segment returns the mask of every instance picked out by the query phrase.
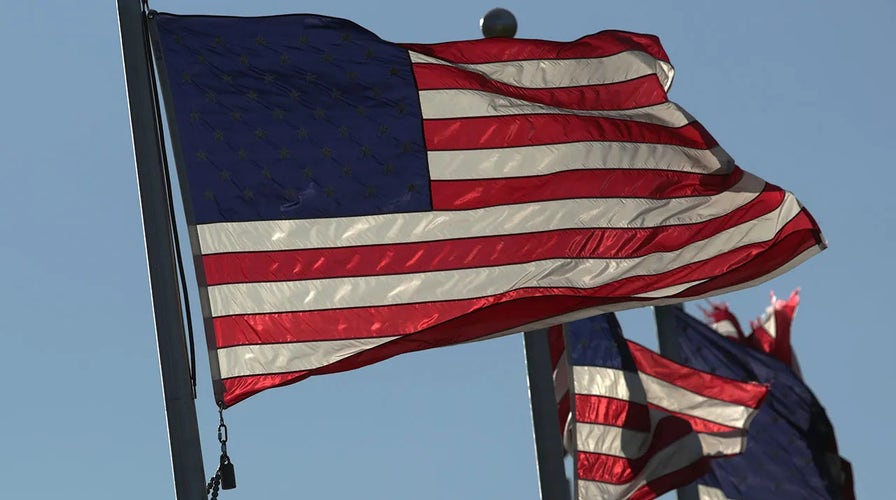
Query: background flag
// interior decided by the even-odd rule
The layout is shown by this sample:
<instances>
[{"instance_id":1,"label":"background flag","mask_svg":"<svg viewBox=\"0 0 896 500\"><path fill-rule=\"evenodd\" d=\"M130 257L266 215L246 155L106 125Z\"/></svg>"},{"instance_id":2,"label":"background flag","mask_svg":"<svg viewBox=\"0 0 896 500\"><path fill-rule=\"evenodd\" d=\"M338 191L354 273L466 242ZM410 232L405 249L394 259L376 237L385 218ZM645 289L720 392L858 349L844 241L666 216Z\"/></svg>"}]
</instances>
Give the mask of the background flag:
<instances>
[{"instance_id":1,"label":"background flag","mask_svg":"<svg viewBox=\"0 0 896 500\"><path fill-rule=\"evenodd\" d=\"M704 315L710 323L712 328L718 333L733 340L743 343L747 343L747 337L744 333L736 316L731 312L727 303L710 301L710 309L700 308Z\"/></svg>"},{"instance_id":2,"label":"background flag","mask_svg":"<svg viewBox=\"0 0 896 500\"><path fill-rule=\"evenodd\" d=\"M755 347L787 365L799 376L800 372L791 344L791 327L800 299L798 290L794 290L787 300L780 300L771 292L771 304L760 318L751 322L752 335L751 340Z\"/></svg>"},{"instance_id":3,"label":"background flag","mask_svg":"<svg viewBox=\"0 0 896 500\"><path fill-rule=\"evenodd\" d=\"M710 321L713 329L722 334L750 346L775 358L789 366L797 375L802 376L791 343L791 326L800 300L798 288L785 300L778 299L772 291L771 296L771 304L759 319L750 322L751 332L749 336L744 335L736 317L729 310L728 305L724 303L710 302L711 308L702 311Z\"/></svg>"},{"instance_id":4,"label":"background flag","mask_svg":"<svg viewBox=\"0 0 896 500\"><path fill-rule=\"evenodd\" d=\"M569 448L574 455L577 498L583 500L621 498L649 499L690 483L708 470L709 458L735 454L744 450L747 428L768 389L762 384L739 382L689 368L671 361L633 342L625 340L615 314L607 314L552 328L552 343L556 348L565 336L568 355L563 353L554 378L559 400L562 393L572 394L572 413Z\"/></svg>"},{"instance_id":5,"label":"background flag","mask_svg":"<svg viewBox=\"0 0 896 500\"><path fill-rule=\"evenodd\" d=\"M793 195L740 169L699 123L666 97L673 69L657 37L609 30L571 42L510 39L488 39L427 45L389 43L350 21L311 15L246 18L155 14L151 22L156 55L199 268L201 292L212 327L226 405L233 404L265 388L291 383L309 376L357 368L405 352L549 326L611 310L691 299L771 278L820 251L825 246L819 228Z\"/></svg>"},{"instance_id":6,"label":"background flag","mask_svg":"<svg viewBox=\"0 0 896 500\"><path fill-rule=\"evenodd\" d=\"M676 331L674 337L679 341L681 360L692 367L743 381L756 381L769 384L770 392L751 425L748 445L743 454L712 461L710 472L697 480L701 498L709 500L724 498L803 498L854 499L851 465L839 456L833 428L821 404L796 372L779 360L760 350L719 335L706 325L681 310L675 310Z\"/></svg>"}]
</instances>

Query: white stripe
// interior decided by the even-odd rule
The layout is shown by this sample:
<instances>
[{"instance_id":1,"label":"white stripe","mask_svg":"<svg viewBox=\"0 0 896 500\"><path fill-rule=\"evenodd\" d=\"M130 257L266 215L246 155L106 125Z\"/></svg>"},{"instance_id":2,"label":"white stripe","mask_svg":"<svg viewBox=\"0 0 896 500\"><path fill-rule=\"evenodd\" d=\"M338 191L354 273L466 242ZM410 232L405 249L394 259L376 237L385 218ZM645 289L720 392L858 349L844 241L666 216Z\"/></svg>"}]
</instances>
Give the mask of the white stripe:
<instances>
[{"instance_id":1,"label":"white stripe","mask_svg":"<svg viewBox=\"0 0 896 500\"><path fill-rule=\"evenodd\" d=\"M772 305L767 308L764 316L761 321L762 321L762 325L772 339L776 339L777 335L776 326L776 317L774 305L776 299L774 296L772 299Z\"/></svg>"},{"instance_id":2,"label":"white stripe","mask_svg":"<svg viewBox=\"0 0 896 500\"><path fill-rule=\"evenodd\" d=\"M652 440L657 420L663 417L674 418L660 412L651 411L652 428L651 432L642 432L610 425L595 424L579 422L575 422L576 434L576 451L595 453L633 459L642 457L648 450ZM746 431L734 431L724 434L702 433L693 433L694 446L699 446L700 456L724 456L742 452L746 443Z\"/></svg>"},{"instance_id":3,"label":"white stripe","mask_svg":"<svg viewBox=\"0 0 896 500\"><path fill-rule=\"evenodd\" d=\"M346 344L341 340L334 341L287 343L251 347L244 346L227 348L218 351L227 351L226 358L220 359L223 377L236 376L226 374L257 375L295 371L326 365L357 351L356 346L362 350L376 346L376 342L384 339L368 339L347 342L358 342L359 344ZM639 301L621 303L580 310L534 322L478 339L483 340L568 322L608 312L652 305L662 305L682 302L691 298L664 298L648 302ZM693 298L697 299L750 287L784 273L821 251L821 247L813 246L786 264L765 276L750 282L707 293ZM302 356L307 352L321 355L310 363L292 356ZM310 344L309 350L305 350L302 346ZM398 337L388 337L383 342L394 339ZM280 353L290 353L281 357Z\"/></svg>"},{"instance_id":4,"label":"white stripe","mask_svg":"<svg viewBox=\"0 0 896 500\"><path fill-rule=\"evenodd\" d=\"M576 486L577 498L581 500L600 499L604 500L628 498L633 492L646 483L673 472L684 468L699 460L702 456L698 440L691 434L660 450L649 459L647 464L641 472L629 483L615 484L580 479L576 479Z\"/></svg>"},{"instance_id":5,"label":"white stripe","mask_svg":"<svg viewBox=\"0 0 896 500\"><path fill-rule=\"evenodd\" d=\"M419 92L422 117L429 120L495 116L543 114L550 114L601 117L655 124L667 127L678 128L693 122L693 117L676 104L670 101L650 106L627 110L578 110L545 105L509 97L499 94L467 89L452 89L450 90L423 90Z\"/></svg>"},{"instance_id":6,"label":"white stripe","mask_svg":"<svg viewBox=\"0 0 896 500\"><path fill-rule=\"evenodd\" d=\"M609 56L596 58L524 60L471 64L455 63L409 50L411 62L454 66L461 69L481 74L492 80L524 88L554 88L618 83L652 74L656 75L667 91L673 79L674 71L672 65L640 51L628 51Z\"/></svg>"},{"instance_id":7,"label":"white stripe","mask_svg":"<svg viewBox=\"0 0 896 500\"><path fill-rule=\"evenodd\" d=\"M622 311L626 309L675 304L687 301L697 300L750 288L784 274L822 251L826 244L812 246L796 256L786 263L765 275L761 276L749 281L695 295L683 295L679 297L672 297L666 296L647 301L636 301L622 302L582 309L525 324L514 328L476 339L476 341L498 338L505 335L538 329L587 318L606 313Z\"/></svg>"},{"instance_id":8,"label":"white stripe","mask_svg":"<svg viewBox=\"0 0 896 500\"><path fill-rule=\"evenodd\" d=\"M722 424L730 427L745 428L759 410L747 406L718 399L690 391L667 381L639 372L650 402L669 411L694 416L705 420Z\"/></svg>"},{"instance_id":9,"label":"white stripe","mask_svg":"<svg viewBox=\"0 0 896 500\"><path fill-rule=\"evenodd\" d=\"M673 252L659 252L636 258L616 259L555 259L486 268L459 269L422 273L276 282L244 283L209 286L208 293L212 316L312 310L469 299L532 287L555 287L592 288L629 276L651 276L693 262L705 260L740 246L769 241L800 209L795 203L783 209L721 232L707 239L695 242ZM650 283L643 286L649 291Z\"/></svg>"},{"instance_id":10,"label":"white stripe","mask_svg":"<svg viewBox=\"0 0 896 500\"><path fill-rule=\"evenodd\" d=\"M691 434L661 449L650 458L642 471L629 483L617 484L606 483L581 479L576 479L576 486L577 498L581 500L600 499L622 499L627 498L637 489L647 483L666 475L685 468L700 459L703 453L700 441L695 435Z\"/></svg>"},{"instance_id":11,"label":"white stripe","mask_svg":"<svg viewBox=\"0 0 896 500\"><path fill-rule=\"evenodd\" d=\"M698 433L699 438L704 451L704 455L713 457L727 456L740 453L746 448L747 440L747 431L736 431L736 430L724 434L716 433Z\"/></svg>"},{"instance_id":12,"label":"white stripe","mask_svg":"<svg viewBox=\"0 0 896 500\"><path fill-rule=\"evenodd\" d=\"M527 233L549 230L600 228L643 228L698 223L725 215L755 199L765 185L762 179L745 172L742 180L728 191L712 196L678 198L661 200L601 198L547 201L460 211L439 211L321 219L270 220L262 221L205 224L197 227L202 254L268 251L392 244ZM783 212L790 213L799 203L789 193L782 206Z\"/></svg>"},{"instance_id":13,"label":"white stripe","mask_svg":"<svg viewBox=\"0 0 896 500\"><path fill-rule=\"evenodd\" d=\"M643 404L650 403L669 411L689 415L731 427L745 428L747 423L756 413L755 409L735 403L717 399L696 393L642 372L635 373L619 369L595 366L573 366L573 391L578 394L601 396ZM637 392L631 393L633 387Z\"/></svg>"},{"instance_id":14,"label":"white stripe","mask_svg":"<svg viewBox=\"0 0 896 500\"><path fill-rule=\"evenodd\" d=\"M638 374L628 371L604 367L578 366L573 365L572 370L573 391L578 394L609 397L620 400L630 401L637 404L646 404L648 399L646 393L640 391L633 393L628 389L633 388L638 388L642 385Z\"/></svg>"},{"instance_id":15,"label":"white stripe","mask_svg":"<svg viewBox=\"0 0 896 500\"><path fill-rule=\"evenodd\" d=\"M720 489L700 484L697 485L698 495L699 500L729 500L725 493Z\"/></svg>"},{"instance_id":16,"label":"white stripe","mask_svg":"<svg viewBox=\"0 0 896 500\"><path fill-rule=\"evenodd\" d=\"M663 288L636 294L632 297L645 298L661 298L679 294L690 288L709 280L707 279L693 281L682 283Z\"/></svg>"},{"instance_id":17,"label":"white stripe","mask_svg":"<svg viewBox=\"0 0 896 500\"><path fill-rule=\"evenodd\" d=\"M733 338L739 338L738 332L736 327L731 320L726 319L724 320L713 324L712 327L716 332L726 337Z\"/></svg>"},{"instance_id":18,"label":"white stripe","mask_svg":"<svg viewBox=\"0 0 896 500\"><path fill-rule=\"evenodd\" d=\"M575 421L576 451L603 454L617 457L637 459L643 456L648 450L650 445L652 432L643 432L615 426L580 422Z\"/></svg>"},{"instance_id":19,"label":"white stripe","mask_svg":"<svg viewBox=\"0 0 896 500\"><path fill-rule=\"evenodd\" d=\"M280 373L318 368L391 341L398 337L382 337L376 338L262 345L237 346L217 349L222 379L226 378L267 373Z\"/></svg>"},{"instance_id":20,"label":"white stripe","mask_svg":"<svg viewBox=\"0 0 896 500\"><path fill-rule=\"evenodd\" d=\"M705 150L672 145L596 141L560 144L491 149L468 150L460 154L456 151L431 151L427 153L431 180L457 180L480 179L542 175L568 170L587 169L654 169L706 174L728 174L735 163L721 147ZM649 171L644 176L652 175Z\"/></svg>"}]
</instances>

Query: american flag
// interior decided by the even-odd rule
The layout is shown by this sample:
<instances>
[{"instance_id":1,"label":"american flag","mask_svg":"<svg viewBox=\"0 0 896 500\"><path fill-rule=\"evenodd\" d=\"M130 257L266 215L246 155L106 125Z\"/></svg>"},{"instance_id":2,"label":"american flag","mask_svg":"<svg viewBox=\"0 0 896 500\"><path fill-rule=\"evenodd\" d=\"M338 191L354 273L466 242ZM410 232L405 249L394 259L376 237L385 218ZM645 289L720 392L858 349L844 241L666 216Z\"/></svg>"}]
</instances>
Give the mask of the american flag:
<instances>
[{"instance_id":1,"label":"american flag","mask_svg":"<svg viewBox=\"0 0 896 500\"><path fill-rule=\"evenodd\" d=\"M548 330L554 353L566 346L568 353L561 354L555 375L555 387L560 400L563 393L572 394L567 447L574 458L577 497L581 500L626 498L649 499L690 483L709 470L709 458L729 456L742 452L745 446L747 428L768 389L760 384L740 382L696 370L673 362L635 343L624 339L619 323L612 313L565 324Z\"/></svg>"},{"instance_id":2,"label":"american flag","mask_svg":"<svg viewBox=\"0 0 896 500\"><path fill-rule=\"evenodd\" d=\"M786 300L778 299L772 291L771 296L771 304L760 318L751 322L752 333L751 338L757 348L787 365L799 376L800 372L791 344L791 327L800 299L799 290L794 290Z\"/></svg>"},{"instance_id":3,"label":"american flag","mask_svg":"<svg viewBox=\"0 0 896 500\"><path fill-rule=\"evenodd\" d=\"M825 241L812 217L791 194L740 169L698 122L666 97L674 72L657 37L609 30L571 42L510 39L487 39L426 45L389 43L350 21L309 14L248 18L155 14L150 23L191 233L204 308L214 334L213 376L223 382L224 403L229 406L259 391L315 375L357 368L401 353L538 328L624 308L686 300L752 284L782 273L823 249Z\"/></svg>"},{"instance_id":4,"label":"american flag","mask_svg":"<svg viewBox=\"0 0 896 500\"><path fill-rule=\"evenodd\" d=\"M750 426L750 437L745 451L739 455L712 461L710 471L697 480L699 495L702 500L770 498L854 499L851 464L839 455L833 427L823 407L799 374L786 364L758 347L718 335L713 329L683 311L676 310L674 338L678 341L682 362L692 367L743 381L753 381L770 384L769 394Z\"/></svg>"},{"instance_id":5,"label":"american flag","mask_svg":"<svg viewBox=\"0 0 896 500\"><path fill-rule=\"evenodd\" d=\"M799 289L793 291L787 299L778 299L772 291L771 296L771 304L759 318L750 322L751 330L750 335L745 335L735 315L730 312L728 303L710 302L710 308L702 310L704 314L718 333L750 346L775 358L787 365L800 377L801 373L796 356L791 346L791 328L800 300Z\"/></svg>"}]
</instances>

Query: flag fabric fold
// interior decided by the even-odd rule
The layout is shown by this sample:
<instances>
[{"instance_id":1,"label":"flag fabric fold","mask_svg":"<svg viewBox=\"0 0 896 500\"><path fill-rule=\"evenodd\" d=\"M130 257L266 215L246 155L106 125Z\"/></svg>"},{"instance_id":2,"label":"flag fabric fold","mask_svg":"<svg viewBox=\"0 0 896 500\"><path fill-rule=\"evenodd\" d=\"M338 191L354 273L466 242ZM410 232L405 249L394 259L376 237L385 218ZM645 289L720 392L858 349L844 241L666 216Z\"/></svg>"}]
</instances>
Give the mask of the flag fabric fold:
<instances>
[{"instance_id":1,"label":"flag fabric fold","mask_svg":"<svg viewBox=\"0 0 896 500\"><path fill-rule=\"evenodd\" d=\"M789 366L799 376L800 372L791 344L791 327L800 299L798 288L785 300L778 299L772 291L771 296L771 304L760 318L751 322L752 335L751 339L755 347Z\"/></svg>"},{"instance_id":2,"label":"flag fabric fold","mask_svg":"<svg viewBox=\"0 0 896 500\"><path fill-rule=\"evenodd\" d=\"M561 352L555 364L555 386L559 401L566 399L566 416L560 413L568 438L567 448L574 458L577 499L581 500L626 498L649 499L690 483L708 470L710 458L739 454L745 448L747 428L768 389L761 384L740 382L690 368L671 361L623 337L620 325L612 313L552 327L549 332L553 353Z\"/></svg>"},{"instance_id":3,"label":"flag fabric fold","mask_svg":"<svg viewBox=\"0 0 896 500\"><path fill-rule=\"evenodd\" d=\"M697 480L700 499L795 498L854 499L851 465L839 455L833 427L823 407L798 373L774 354L782 350L765 351L762 343L739 342L718 333L681 309L675 312L676 331L673 336L678 342L682 362L692 367L742 381L754 381L769 384L770 389L767 400L759 410L750 427L750 439L743 454L712 461L709 472ZM792 320L798 296L794 293L788 301L774 302L771 311L781 313L779 320ZM784 337L777 336L775 342L784 342ZM763 326L761 322L754 322L754 328Z\"/></svg>"},{"instance_id":4,"label":"flag fabric fold","mask_svg":"<svg viewBox=\"0 0 896 500\"><path fill-rule=\"evenodd\" d=\"M666 96L674 71L657 37L609 30L570 42L512 39L488 39L424 45L389 43L350 21L309 14L250 18L157 14L149 20L204 305L226 406L265 389L316 375L353 369L400 354L552 325L612 310L687 300L753 284L786 271L825 247L818 225L792 194L741 169L700 124Z\"/></svg>"},{"instance_id":5,"label":"flag fabric fold","mask_svg":"<svg viewBox=\"0 0 896 500\"><path fill-rule=\"evenodd\" d=\"M799 289L795 289L785 301L777 298L772 291L771 296L771 304L759 318L750 322L751 331L749 335L745 335L736 317L731 313L727 304L711 301L709 309L701 309L715 331L723 335L767 354L789 366L797 375L801 376L799 365L791 345L791 326L800 302Z\"/></svg>"}]
</instances>

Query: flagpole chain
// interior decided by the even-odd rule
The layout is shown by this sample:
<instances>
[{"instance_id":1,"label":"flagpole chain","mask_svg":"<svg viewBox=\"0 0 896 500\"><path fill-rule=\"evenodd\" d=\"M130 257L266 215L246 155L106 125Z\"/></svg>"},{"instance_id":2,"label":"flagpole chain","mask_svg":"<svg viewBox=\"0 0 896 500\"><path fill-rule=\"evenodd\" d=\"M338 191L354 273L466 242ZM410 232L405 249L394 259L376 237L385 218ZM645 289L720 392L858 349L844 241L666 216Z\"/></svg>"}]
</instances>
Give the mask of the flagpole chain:
<instances>
[{"instance_id":1,"label":"flagpole chain","mask_svg":"<svg viewBox=\"0 0 896 500\"><path fill-rule=\"evenodd\" d=\"M217 437L220 444L221 449L222 459L227 456L227 446L228 436L227 427L223 419L223 407L219 406L219 424L217 430Z\"/></svg>"},{"instance_id":2,"label":"flagpole chain","mask_svg":"<svg viewBox=\"0 0 896 500\"><path fill-rule=\"evenodd\" d=\"M227 452L228 430L223 417L224 404L219 402L218 406L219 412L219 423L217 431L217 435L221 449L221 453L218 471L218 475L220 480L220 488L226 490L236 488L235 472L233 464Z\"/></svg>"},{"instance_id":3,"label":"flagpole chain","mask_svg":"<svg viewBox=\"0 0 896 500\"><path fill-rule=\"evenodd\" d=\"M209 480L206 487L206 492L210 500L218 500L219 490L235 489L236 485L234 467L227 452L228 430L223 418L223 413L224 405L220 401L218 405L219 415L219 424L217 430L217 437L220 444L221 454L218 468L215 473Z\"/></svg>"}]
</instances>

